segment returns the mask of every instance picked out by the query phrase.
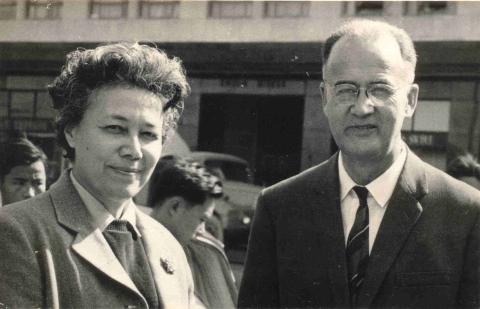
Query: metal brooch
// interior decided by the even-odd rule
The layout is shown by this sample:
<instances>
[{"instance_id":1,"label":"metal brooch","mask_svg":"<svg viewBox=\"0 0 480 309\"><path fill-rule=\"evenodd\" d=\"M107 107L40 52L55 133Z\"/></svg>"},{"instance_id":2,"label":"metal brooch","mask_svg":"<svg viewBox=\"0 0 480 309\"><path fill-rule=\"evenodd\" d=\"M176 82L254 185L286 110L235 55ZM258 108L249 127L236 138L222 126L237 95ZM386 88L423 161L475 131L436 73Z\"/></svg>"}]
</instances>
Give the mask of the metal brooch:
<instances>
[{"instance_id":1,"label":"metal brooch","mask_svg":"<svg viewBox=\"0 0 480 309\"><path fill-rule=\"evenodd\" d=\"M161 265L165 271L165 272L169 274L173 274L175 270L174 269L171 263L168 259L164 258L162 258L160 259Z\"/></svg>"}]
</instances>

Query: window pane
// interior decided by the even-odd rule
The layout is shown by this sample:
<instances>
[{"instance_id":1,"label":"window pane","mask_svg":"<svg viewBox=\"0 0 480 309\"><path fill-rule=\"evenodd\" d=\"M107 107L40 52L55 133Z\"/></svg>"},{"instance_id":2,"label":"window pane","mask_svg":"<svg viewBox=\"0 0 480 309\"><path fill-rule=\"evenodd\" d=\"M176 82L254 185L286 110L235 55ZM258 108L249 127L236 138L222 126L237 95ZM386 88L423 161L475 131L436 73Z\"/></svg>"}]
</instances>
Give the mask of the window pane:
<instances>
[{"instance_id":1,"label":"window pane","mask_svg":"<svg viewBox=\"0 0 480 309\"><path fill-rule=\"evenodd\" d=\"M360 2L355 2L355 14L358 15L366 16L377 15L382 15L383 13L383 2L379 1L358 1Z\"/></svg>"},{"instance_id":2,"label":"window pane","mask_svg":"<svg viewBox=\"0 0 480 309\"><path fill-rule=\"evenodd\" d=\"M447 1L420 1L422 2L418 2L417 13L420 15L444 14L448 12L448 5Z\"/></svg>"},{"instance_id":3,"label":"window pane","mask_svg":"<svg viewBox=\"0 0 480 309\"><path fill-rule=\"evenodd\" d=\"M414 117L414 121L413 126L414 131L442 132L449 132L450 106L450 101L419 101L417 105Z\"/></svg>"},{"instance_id":4,"label":"window pane","mask_svg":"<svg viewBox=\"0 0 480 309\"><path fill-rule=\"evenodd\" d=\"M8 114L8 92L6 91L0 91L0 117L6 117Z\"/></svg>"},{"instance_id":5,"label":"window pane","mask_svg":"<svg viewBox=\"0 0 480 309\"><path fill-rule=\"evenodd\" d=\"M234 18L251 17L252 13L252 2L248 1L240 1L236 2L232 1L210 1L209 4L209 17L220 18Z\"/></svg>"},{"instance_id":6,"label":"window pane","mask_svg":"<svg viewBox=\"0 0 480 309\"><path fill-rule=\"evenodd\" d=\"M11 19L15 19L16 17L16 2L3 1L1 2L0 3L0 20Z\"/></svg>"},{"instance_id":7,"label":"window pane","mask_svg":"<svg viewBox=\"0 0 480 309\"><path fill-rule=\"evenodd\" d=\"M128 2L124 1L104 1L96 0L91 2L91 11L90 18L109 19L118 19L125 18L127 15Z\"/></svg>"},{"instance_id":8,"label":"window pane","mask_svg":"<svg viewBox=\"0 0 480 309\"><path fill-rule=\"evenodd\" d=\"M142 1L140 4L140 17L145 18L178 18L178 11L179 1Z\"/></svg>"},{"instance_id":9,"label":"window pane","mask_svg":"<svg viewBox=\"0 0 480 309\"><path fill-rule=\"evenodd\" d=\"M52 106L51 98L50 97L46 91L38 91L37 96L36 117L37 118L54 118L55 116L55 112Z\"/></svg>"},{"instance_id":10,"label":"window pane","mask_svg":"<svg viewBox=\"0 0 480 309\"><path fill-rule=\"evenodd\" d=\"M226 180L241 181L239 182L251 183L251 181L248 168L243 164L235 162L222 161L214 160L208 160L204 162L206 167L213 170L220 169L222 173Z\"/></svg>"},{"instance_id":11,"label":"window pane","mask_svg":"<svg viewBox=\"0 0 480 309\"><path fill-rule=\"evenodd\" d=\"M58 19L61 17L61 13L62 3L54 1L40 1L29 1L27 5L27 15L29 19Z\"/></svg>"},{"instance_id":12,"label":"window pane","mask_svg":"<svg viewBox=\"0 0 480 309\"><path fill-rule=\"evenodd\" d=\"M12 91L11 96L12 101L11 102L11 117L25 117L32 118L33 116L34 96L34 92L23 92L17 91L19 92Z\"/></svg>"},{"instance_id":13,"label":"window pane","mask_svg":"<svg viewBox=\"0 0 480 309\"><path fill-rule=\"evenodd\" d=\"M300 1L270 1L265 3L265 17L304 17L308 16L310 4L310 2Z\"/></svg>"}]
</instances>

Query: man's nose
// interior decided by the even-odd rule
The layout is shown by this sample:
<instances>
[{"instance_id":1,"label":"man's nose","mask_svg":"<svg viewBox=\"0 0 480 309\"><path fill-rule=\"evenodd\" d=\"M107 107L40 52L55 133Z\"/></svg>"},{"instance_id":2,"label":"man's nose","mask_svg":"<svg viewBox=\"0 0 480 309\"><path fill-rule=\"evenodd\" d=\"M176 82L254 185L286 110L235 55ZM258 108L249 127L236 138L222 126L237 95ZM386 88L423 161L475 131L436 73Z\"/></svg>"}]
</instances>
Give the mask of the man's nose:
<instances>
[{"instance_id":1,"label":"man's nose","mask_svg":"<svg viewBox=\"0 0 480 309\"><path fill-rule=\"evenodd\" d=\"M140 142L138 136L130 136L125 139L125 140L120 150L120 155L127 158L131 160L138 160L142 158L143 157L141 140Z\"/></svg>"},{"instance_id":2,"label":"man's nose","mask_svg":"<svg viewBox=\"0 0 480 309\"><path fill-rule=\"evenodd\" d=\"M351 113L359 117L362 117L370 114L374 112L374 108L375 106L371 99L367 96L366 92L362 89L360 89L357 99L351 107Z\"/></svg>"}]
</instances>

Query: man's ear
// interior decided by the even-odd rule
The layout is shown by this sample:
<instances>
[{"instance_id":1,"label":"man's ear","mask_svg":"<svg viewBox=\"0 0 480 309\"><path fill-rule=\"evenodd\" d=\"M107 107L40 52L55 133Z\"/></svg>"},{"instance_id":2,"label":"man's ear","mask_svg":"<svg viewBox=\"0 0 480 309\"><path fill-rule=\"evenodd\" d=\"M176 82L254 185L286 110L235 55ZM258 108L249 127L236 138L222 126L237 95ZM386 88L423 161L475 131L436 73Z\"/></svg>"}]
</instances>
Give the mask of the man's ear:
<instances>
[{"instance_id":1,"label":"man's ear","mask_svg":"<svg viewBox=\"0 0 480 309\"><path fill-rule=\"evenodd\" d=\"M76 127L72 125L69 125L65 127L64 132L65 137L68 144L71 148L75 148L75 137L77 132Z\"/></svg>"},{"instance_id":2,"label":"man's ear","mask_svg":"<svg viewBox=\"0 0 480 309\"><path fill-rule=\"evenodd\" d=\"M405 117L409 117L408 118L412 117L416 108L418 101L419 85L414 83L410 87L410 89L407 95L407 103L405 107Z\"/></svg>"},{"instance_id":3,"label":"man's ear","mask_svg":"<svg viewBox=\"0 0 480 309\"><path fill-rule=\"evenodd\" d=\"M327 103L326 94L326 87L325 82L322 81L319 86L320 93L320 97L323 110L324 109L325 109Z\"/></svg>"},{"instance_id":4,"label":"man's ear","mask_svg":"<svg viewBox=\"0 0 480 309\"><path fill-rule=\"evenodd\" d=\"M185 207L185 199L179 196L175 196L168 198L165 202L164 206L170 216L175 216L179 214Z\"/></svg>"}]
</instances>

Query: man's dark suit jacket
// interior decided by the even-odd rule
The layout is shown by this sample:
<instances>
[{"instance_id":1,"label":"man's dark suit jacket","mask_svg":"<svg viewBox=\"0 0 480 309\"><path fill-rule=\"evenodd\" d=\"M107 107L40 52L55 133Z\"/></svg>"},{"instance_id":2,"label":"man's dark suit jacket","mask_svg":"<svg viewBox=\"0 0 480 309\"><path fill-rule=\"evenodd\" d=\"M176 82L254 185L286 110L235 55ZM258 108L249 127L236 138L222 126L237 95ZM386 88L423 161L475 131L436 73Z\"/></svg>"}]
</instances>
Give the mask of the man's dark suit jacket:
<instances>
[{"instance_id":1,"label":"man's dark suit jacket","mask_svg":"<svg viewBox=\"0 0 480 309\"><path fill-rule=\"evenodd\" d=\"M12 204L1 209L0 214L0 308L147 308L147 302L113 253L99 229L92 226L92 219L71 181L67 172L45 193L16 204ZM192 308L195 304L193 281L186 257L180 245L167 229L153 219L137 210L136 215L136 225L142 236L149 264L144 266L151 268L162 309Z\"/></svg>"},{"instance_id":2,"label":"man's dark suit jacket","mask_svg":"<svg viewBox=\"0 0 480 309\"><path fill-rule=\"evenodd\" d=\"M392 196L375 240L371 253L364 283L358 301L358 307L395 307L424 308L480 307L480 192L456 180L422 161L408 149L406 162ZM339 197L338 158L338 153L327 161L296 176L264 190L259 198L250 238L246 265L240 290L239 307L349 307L349 296L345 252L345 244Z\"/></svg>"}]
</instances>

